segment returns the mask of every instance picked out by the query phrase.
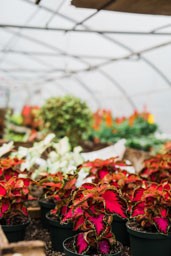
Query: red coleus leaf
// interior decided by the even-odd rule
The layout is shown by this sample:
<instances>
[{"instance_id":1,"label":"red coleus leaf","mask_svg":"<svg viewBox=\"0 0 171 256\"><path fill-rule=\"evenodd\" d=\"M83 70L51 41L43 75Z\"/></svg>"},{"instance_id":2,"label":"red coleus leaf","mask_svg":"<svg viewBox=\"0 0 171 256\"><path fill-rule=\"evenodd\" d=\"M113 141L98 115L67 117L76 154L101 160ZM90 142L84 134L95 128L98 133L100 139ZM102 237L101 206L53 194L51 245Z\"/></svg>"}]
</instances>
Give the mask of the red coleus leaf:
<instances>
[{"instance_id":1,"label":"red coleus leaf","mask_svg":"<svg viewBox=\"0 0 171 256\"><path fill-rule=\"evenodd\" d=\"M74 225L74 230L78 230L80 228L82 228L80 227L84 224L85 220L83 215L81 216L80 216L75 220Z\"/></svg>"},{"instance_id":2,"label":"red coleus leaf","mask_svg":"<svg viewBox=\"0 0 171 256\"><path fill-rule=\"evenodd\" d=\"M4 201L3 203L2 201L1 210L2 214L3 214L8 211L10 207L10 203L8 201Z\"/></svg>"},{"instance_id":3,"label":"red coleus leaf","mask_svg":"<svg viewBox=\"0 0 171 256\"><path fill-rule=\"evenodd\" d=\"M0 197L7 195L6 194L6 190L4 186L0 184Z\"/></svg>"},{"instance_id":4,"label":"red coleus leaf","mask_svg":"<svg viewBox=\"0 0 171 256\"><path fill-rule=\"evenodd\" d=\"M102 214L98 216L89 216L87 219L93 226L95 229L98 236L100 236L103 232L104 231L106 226L104 222L104 217L106 216Z\"/></svg>"},{"instance_id":5,"label":"red coleus leaf","mask_svg":"<svg viewBox=\"0 0 171 256\"><path fill-rule=\"evenodd\" d=\"M98 245L98 251L100 254L104 254L105 255L110 254L111 248L111 244L110 246L109 240L105 239L104 239L100 241L99 240L97 247Z\"/></svg>"},{"instance_id":6,"label":"red coleus leaf","mask_svg":"<svg viewBox=\"0 0 171 256\"><path fill-rule=\"evenodd\" d=\"M24 183L25 188L26 187L30 187L29 186L31 182L31 180L26 178L27 179L22 179Z\"/></svg>"},{"instance_id":7,"label":"red coleus leaf","mask_svg":"<svg viewBox=\"0 0 171 256\"><path fill-rule=\"evenodd\" d=\"M156 227L158 231L164 234L167 234L168 232L169 226L169 222L167 218L158 217L154 217L153 219Z\"/></svg>"},{"instance_id":8,"label":"red coleus leaf","mask_svg":"<svg viewBox=\"0 0 171 256\"><path fill-rule=\"evenodd\" d=\"M59 195L52 195L52 198L56 200L56 201L60 201L61 199Z\"/></svg>"},{"instance_id":9,"label":"red coleus leaf","mask_svg":"<svg viewBox=\"0 0 171 256\"><path fill-rule=\"evenodd\" d=\"M11 177L11 175L8 181L7 179L7 183L8 187L14 188L16 183L16 177L15 176Z\"/></svg>"},{"instance_id":10,"label":"red coleus leaf","mask_svg":"<svg viewBox=\"0 0 171 256\"><path fill-rule=\"evenodd\" d=\"M77 181L77 177L72 177L71 180L68 180L65 185L64 188L66 190L73 189L74 188Z\"/></svg>"},{"instance_id":11,"label":"red coleus leaf","mask_svg":"<svg viewBox=\"0 0 171 256\"><path fill-rule=\"evenodd\" d=\"M167 182L163 184L163 189L170 191L171 191L171 184L168 184Z\"/></svg>"},{"instance_id":12,"label":"red coleus leaf","mask_svg":"<svg viewBox=\"0 0 171 256\"><path fill-rule=\"evenodd\" d=\"M78 254L82 254L87 253L85 252L89 249L89 245L88 243L85 239L85 234L83 233L81 233L75 236L75 247Z\"/></svg>"},{"instance_id":13,"label":"red coleus leaf","mask_svg":"<svg viewBox=\"0 0 171 256\"><path fill-rule=\"evenodd\" d=\"M69 212L68 206L64 205L66 206L62 206L61 209L61 215L64 216L65 216L66 213L67 215L68 210Z\"/></svg>"},{"instance_id":14,"label":"red coleus leaf","mask_svg":"<svg viewBox=\"0 0 171 256\"><path fill-rule=\"evenodd\" d=\"M61 222L63 223L67 222L73 218L76 218L82 215L83 215L83 213L82 209L78 207L79 208L74 209L76 210L70 209L69 209L67 213L65 213L64 217L63 217Z\"/></svg>"},{"instance_id":15,"label":"red coleus leaf","mask_svg":"<svg viewBox=\"0 0 171 256\"><path fill-rule=\"evenodd\" d=\"M104 200L105 208L107 212L107 213L112 214L116 214L120 216L122 218L127 218L126 213L127 206L126 203L119 195L116 191L111 189L107 189L102 195L102 197Z\"/></svg>"},{"instance_id":16,"label":"red coleus leaf","mask_svg":"<svg viewBox=\"0 0 171 256\"><path fill-rule=\"evenodd\" d=\"M95 205L90 205L88 209L89 209L89 212L93 215L97 215L97 204ZM99 210L100 208L100 203L99 205ZM101 206L103 207L103 205ZM104 208L102 208L102 209L103 209Z\"/></svg>"},{"instance_id":17,"label":"red coleus leaf","mask_svg":"<svg viewBox=\"0 0 171 256\"><path fill-rule=\"evenodd\" d=\"M73 218L73 209L69 209L67 213L65 213L64 217L63 217L61 222L63 223L67 222Z\"/></svg>"},{"instance_id":18,"label":"red coleus leaf","mask_svg":"<svg viewBox=\"0 0 171 256\"><path fill-rule=\"evenodd\" d=\"M102 169L98 170L97 174L98 174L99 179L102 180L106 175L110 173L107 167L103 167Z\"/></svg>"},{"instance_id":19,"label":"red coleus leaf","mask_svg":"<svg viewBox=\"0 0 171 256\"><path fill-rule=\"evenodd\" d=\"M144 193L145 189L143 188L139 188L134 191L133 200L131 201L136 202L142 201L141 200L141 199Z\"/></svg>"},{"instance_id":20,"label":"red coleus leaf","mask_svg":"<svg viewBox=\"0 0 171 256\"><path fill-rule=\"evenodd\" d=\"M24 205L21 209L22 213L26 216L28 216L28 212L26 207Z\"/></svg>"},{"instance_id":21,"label":"red coleus leaf","mask_svg":"<svg viewBox=\"0 0 171 256\"><path fill-rule=\"evenodd\" d=\"M7 158L3 158L1 159L0 160L0 167L4 170L9 169L17 165L18 165L24 161L22 160Z\"/></svg>"},{"instance_id":22,"label":"red coleus leaf","mask_svg":"<svg viewBox=\"0 0 171 256\"><path fill-rule=\"evenodd\" d=\"M97 186L95 184L89 183L85 183L83 184L82 184L81 188L90 189L88 190L95 188Z\"/></svg>"},{"instance_id":23,"label":"red coleus leaf","mask_svg":"<svg viewBox=\"0 0 171 256\"><path fill-rule=\"evenodd\" d=\"M144 215L145 213L145 203L143 202L139 202L141 203L137 203L137 204L133 206L132 211L132 217L135 217L140 215Z\"/></svg>"},{"instance_id":24,"label":"red coleus leaf","mask_svg":"<svg viewBox=\"0 0 171 256\"><path fill-rule=\"evenodd\" d=\"M165 218L166 217L168 213L167 209L160 209L160 215Z\"/></svg>"},{"instance_id":25,"label":"red coleus leaf","mask_svg":"<svg viewBox=\"0 0 171 256\"><path fill-rule=\"evenodd\" d=\"M23 192L19 189L16 189L12 190L11 196L20 197L22 196L21 192Z\"/></svg>"}]
</instances>

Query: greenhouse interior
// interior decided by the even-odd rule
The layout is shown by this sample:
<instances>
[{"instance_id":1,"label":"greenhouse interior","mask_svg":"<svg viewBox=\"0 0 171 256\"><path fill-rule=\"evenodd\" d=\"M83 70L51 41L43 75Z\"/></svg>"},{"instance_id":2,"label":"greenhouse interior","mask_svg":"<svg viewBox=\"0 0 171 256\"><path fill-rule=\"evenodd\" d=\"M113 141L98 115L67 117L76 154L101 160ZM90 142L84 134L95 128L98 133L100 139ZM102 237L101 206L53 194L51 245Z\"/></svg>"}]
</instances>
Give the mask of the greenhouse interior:
<instances>
[{"instance_id":1,"label":"greenhouse interior","mask_svg":"<svg viewBox=\"0 0 171 256\"><path fill-rule=\"evenodd\" d=\"M0 0L0 7L0 256L7 256L153 256L171 256L171 113L169 109L171 101L171 17L171 0Z\"/></svg>"}]
</instances>

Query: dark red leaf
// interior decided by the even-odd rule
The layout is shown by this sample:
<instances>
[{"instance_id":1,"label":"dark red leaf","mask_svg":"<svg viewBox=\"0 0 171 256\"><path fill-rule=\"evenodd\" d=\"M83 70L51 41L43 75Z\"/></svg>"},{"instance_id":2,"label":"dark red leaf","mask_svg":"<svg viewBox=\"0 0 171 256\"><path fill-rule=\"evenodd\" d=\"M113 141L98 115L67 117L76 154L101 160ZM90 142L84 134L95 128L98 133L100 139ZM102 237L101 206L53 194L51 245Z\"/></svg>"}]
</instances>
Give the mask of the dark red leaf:
<instances>
[{"instance_id":1,"label":"dark red leaf","mask_svg":"<svg viewBox=\"0 0 171 256\"><path fill-rule=\"evenodd\" d=\"M84 236L85 238L85 234L83 233L78 234L75 238L75 246L78 254L83 254L89 249L89 245L85 239Z\"/></svg>"},{"instance_id":2,"label":"dark red leaf","mask_svg":"<svg viewBox=\"0 0 171 256\"><path fill-rule=\"evenodd\" d=\"M121 198L120 198L118 193L115 191L111 189L107 189L102 196L103 200L104 199L106 211L111 214L116 214L123 218L127 218L126 213L127 206L125 201Z\"/></svg>"},{"instance_id":3,"label":"dark red leaf","mask_svg":"<svg viewBox=\"0 0 171 256\"><path fill-rule=\"evenodd\" d=\"M86 189L90 189L88 190L95 188L97 186L95 184L89 183L84 183L84 185L83 183L81 187L85 188Z\"/></svg>"},{"instance_id":4,"label":"dark red leaf","mask_svg":"<svg viewBox=\"0 0 171 256\"><path fill-rule=\"evenodd\" d=\"M0 184L0 197L2 197L6 195L6 190L3 185Z\"/></svg>"},{"instance_id":5,"label":"dark red leaf","mask_svg":"<svg viewBox=\"0 0 171 256\"><path fill-rule=\"evenodd\" d=\"M133 207L132 212L132 217L135 217L140 215L144 215L145 213L145 203L143 202L139 202L141 203L138 203Z\"/></svg>"},{"instance_id":6,"label":"dark red leaf","mask_svg":"<svg viewBox=\"0 0 171 256\"><path fill-rule=\"evenodd\" d=\"M75 220L74 225L74 230L77 230L84 224L85 220L83 215L81 216L80 216Z\"/></svg>"},{"instance_id":7,"label":"dark red leaf","mask_svg":"<svg viewBox=\"0 0 171 256\"><path fill-rule=\"evenodd\" d=\"M110 246L109 240L105 239L104 239L98 242L98 251L100 254L104 254L105 255L110 254L111 248L111 244Z\"/></svg>"},{"instance_id":8,"label":"dark red leaf","mask_svg":"<svg viewBox=\"0 0 171 256\"><path fill-rule=\"evenodd\" d=\"M106 226L104 222L104 216L106 215L101 214L101 215L94 217L95 216L90 216L89 215L88 220L94 227L98 236L100 236L103 232L104 231Z\"/></svg>"},{"instance_id":9,"label":"dark red leaf","mask_svg":"<svg viewBox=\"0 0 171 256\"><path fill-rule=\"evenodd\" d=\"M167 234L168 232L169 227L169 223L168 219L160 217L154 217L153 219L155 223L156 227L158 231L164 234Z\"/></svg>"},{"instance_id":10,"label":"dark red leaf","mask_svg":"<svg viewBox=\"0 0 171 256\"><path fill-rule=\"evenodd\" d=\"M106 175L110 173L108 169L106 168L108 167L103 167L103 169L98 170L98 176L101 181Z\"/></svg>"},{"instance_id":11,"label":"dark red leaf","mask_svg":"<svg viewBox=\"0 0 171 256\"><path fill-rule=\"evenodd\" d=\"M133 202L137 202L141 201L142 196L145 190L144 188L139 188L135 190L134 193L133 198Z\"/></svg>"}]
</instances>

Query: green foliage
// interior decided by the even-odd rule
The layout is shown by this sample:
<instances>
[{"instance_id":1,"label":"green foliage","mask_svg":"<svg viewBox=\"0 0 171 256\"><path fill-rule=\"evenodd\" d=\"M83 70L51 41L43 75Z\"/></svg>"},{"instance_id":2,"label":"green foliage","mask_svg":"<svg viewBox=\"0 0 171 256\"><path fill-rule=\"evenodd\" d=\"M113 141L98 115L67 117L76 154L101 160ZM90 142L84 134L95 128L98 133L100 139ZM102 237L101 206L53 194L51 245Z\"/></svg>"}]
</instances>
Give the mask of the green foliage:
<instances>
[{"instance_id":1,"label":"green foliage","mask_svg":"<svg viewBox=\"0 0 171 256\"><path fill-rule=\"evenodd\" d=\"M148 152L152 150L153 152L154 153L159 152L163 145L164 141L156 138L154 135L147 135L149 136L144 136L131 138L127 140L126 146L136 149L143 150Z\"/></svg>"},{"instance_id":2,"label":"green foliage","mask_svg":"<svg viewBox=\"0 0 171 256\"><path fill-rule=\"evenodd\" d=\"M22 114L15 113L13 115L12 113L9 117L9 121L11 121L11 123L18 125L22 125L23 123L23 119L21 115Z\"/></svg>"},{"instance_id":3,"label":"green foliage","mask_svg":"<svg viewBox=\"0 0 171 256\"><path fill-rule=\"evenodd\" d=\"M23 119L21 115L17 113L12 113L11 110L8 110L5 117L5 127L4 134L3 138L7 141L11 141L18 142L25 141L26 137L26 134L23 132L18 132L18 130L14 128L20 127L23 123Z\"/></svg>"},{"instance_id":4,"label":"green foliage","mask_svg":"<svg viewBox=\"0 0 171 256\"><path fill-rule=\"evenodd\" d=\"M89 130L91 126L92 114L86 103L81 101L80 99L72 96L66 96L62 97L56 97L48 99L44 105L41 109L40 116L43 120L43 126L48 132L52 132L56 134L57 138L61 138L66 136L69 137L72 146L78 145L80 141L81 141L87 138L89 133Z\"/></svg>"},{"instance_id":5,"label":"green foliage","mask_svg":"<svg viewBox=\"0 0 171 256\"><path fill-rule=\"evenodd\" d=\"M93 131L93 137L99 138L101 142L111 142L115 143L116 142L120 139L123 138L132 140L133 139L136 137L139 138L139 136L146 136L154 133L157 129L158 128L156 124L151 124L149 123L141 117L137 117L139 118L135 119L133 124L131 125L129 124L129 120L125 119L122 123L118 123L114 121L111 127L106 126L105 122L101 124L100 129L96 130Z\"/></svg>"},{"instance_id":6,"label":"green foliage","mask_svg":"<svg viewBox=\"0 0 171 256\"><path fill-rule=\"evenodd\" d=\"M153 147L155 151L159 150L161 146L163 143L163 141L158 139L153 135L154 133L158 128L157 124L153 123L150 123L142 117L138 116L139 117L136 117L132 123L130 123L130 119L126 119L121 122L117 122L117 119L113 121L111 126L107 126L105 122L103 121L100 126L99 129L95 130L92 131L92 137L97 138L102 142L112 143L116 143L119 139L125 138L127 141L127 146L132 148L139 149L147 151L150 151Z\"/></svg>"}]
</instances>

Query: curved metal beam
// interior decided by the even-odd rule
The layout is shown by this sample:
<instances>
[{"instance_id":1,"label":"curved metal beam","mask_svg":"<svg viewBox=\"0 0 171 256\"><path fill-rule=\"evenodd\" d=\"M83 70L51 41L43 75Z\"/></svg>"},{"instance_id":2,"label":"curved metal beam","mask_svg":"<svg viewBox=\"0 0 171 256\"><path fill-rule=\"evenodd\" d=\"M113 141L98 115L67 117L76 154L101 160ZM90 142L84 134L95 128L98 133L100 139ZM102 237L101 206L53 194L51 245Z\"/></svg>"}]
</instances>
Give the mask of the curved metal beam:
<instances>
[{"instance_id":1,"label":"curved metal beam","mask_svg":"<svg viewBox=\"0 0 171 256\"><path fill-rule=\"evenodd\" d=\"M145 57L139 56L142 60L143 61L157 73L170 87L170 80L168 78L161 70L148 60ZM128 51L132 53L133 53L133 50L129 47L127 46L123 43L115 39L114 39L107 35L103 34L97 33L98 34L107 40L111 42ZM47 11L56 14L54 15L58 15L65 19L67 19L71 22L77 24L79 23L74 19L71 18L71 20L68 16L64 15L59 14L61 13L56 13L52 10L46 7L42 6L40 7ZM85 28L89 29L89 27L83 24L83 21L81 25ZM31 4L33 4L34 3L30 1L32 0L23 0L30 3ZM158 28L151 31L151 32L155 33L155 30L158 30ZM166 25L169 26L170 26L170 24ZM160 26L159 30L161 28ZM163 29L163 26L162 27Z\"/></svg>"},{"instance_id":2,"label":"curved metal beam","mask_svg":"<svg viewBox=\"0 0 171 256\"><path fill-rule=\"evenodd\" d=\"M65 3L66 2L62 0L59 5L58 4L56 11L55 9L55 13L53 13L46 23L46 27L48 27L48 26L53 19L56 15L56 13L58 13L61 8L62 8Z\"/></svg>"},{"instance_id":3,"label":"curved metal beam","mask_svg":"<svg viewBox=\"0 0 171 256\"><path fill-rule=\"evenodd\" d=\"M67 57L68 55L71 59L72 58L81 62L87 65L88 64L89 66L89 63L88 63L82 59L75 55L71 55L71 54L69 55L63 50L57 47L42 41L31 36L26 35L22 34L19 36L27 40L35 43L39 45L41 45L56 52L58 52L62 55ZM5 31L15 35L16 35L18 34L14 31L10 29L6 29Z\"/></svg>"},{"instance_id":4,"label":"curved metal beam","mask_svg":"<svg viewBox=\"0 0 171 256\"><path fill-rule=\"evenodd\" d=\"M17 36L18 39L19 35L21 35L21 31L20 29L17 33L17 34L18 35L14 35L9 39L3 48L4 50L9 49L10 44L14 45L14 41L16 38L16 36ZM39 9L36 9L27 20L25 23L25 25L31 21L37 14L39 11ZM0 58L0 63L2 63L6 57L8 53L8 52L4 55L5 56Z\"/></svg>"},{"instance_id":5,"label":"curved metal beam","mask_svg":"<svg viewBox=\"0 0 171 256\"><path fill-rule=\"evenodd\" d=\"M115 43L116 44L117 44L123 48L130 51L130 48L124 45L124 44L112 39L112 38L104 36L106 35L99 34L101 35L107 39ZM169 80L166 78L166 77L163 73L162 75L162 78L164 78L164 75L165 77L165 81ZM154 69L154 65L150 65L152 69L156 71L158 70ZM147 61L145 62L149 65L150 64L148 60L148 63ZM47 10L51 12L53 12L49 9L45 9ZM73 22L76 22L72 20L74 19L70 20L72 19L69 20ZM157 74L161 75L161 70L160 73ZM131 52L134 52L132 50L131 48ZM43 7L41 6L41 8L45 8ZM28 2L27 0L26 2ZM58 14L57 12L56 14ZM145 59L144 57L143 59ZM84 26L85 28L85 25Z\"/></svg>"},{"instance_id":6,"label":"curved metal beam","mask_svg":"<svg viewBox=\"0 0 171 256\"><path fill-rule=\"evenodd\" d=\"M159 76L171 87L171 82L167 76L153 63L146 58L142 57L141 58L142 60L149 65L152 69L156 71Z\"/></svg>"},{"instance_id":7,"label":"curved metal beam","mask_svg":"<svg viewBox=\"0 0 171 256\"><path fill-rule=\"evenodd\" d=\"M152 64L148 59L147 61L145 57L142 58L141 56L140 56L143 61L148 65L163 78L166 83L170 85L170 81L169 80L163 72ZM108 40L127 50L130 52L134 52L133 51L130 47L128 47L124 44L116 40L111 38L108 36L102 34L98 34L100 35L107 39ZM49 12L53 13L55 15L60 15L59 13L52 10L46 7L42 6L40 7L39 5L39 8L42 8ZM73 23L77 23L77 21L73 19L68 19ZM28 2L32 4L34 3L29 0L25 0L28 4ZM69 17L65 16L62 15L63 18L66 19ZM83 22L81 25L87 28L87 26L83 25Z\"/></svg>"},{"instance_id":8,"label":"curved metal beam","mask_svg":"<svg viewBox=\"0 0 171 256\"><path fill-rule=\"evenodd\" d=\"M136 106L136 105L132 100L124 89L121 85L120 83L119 83L112 77L107 73L101 70L100 69L100 73L108 80L116 87L117 87L117 88L121 93L122 91L122 93L127 100L130 105L134 111L137 107Z\"/></svg>"},{"instance_id":9,"label":"curved metal beam","mask_svg":"<svg viewBox=\"0 0 171 256\"><path fill-rule=\"evenodd\" d=\"M143 31L134 31L128 30L130 31L120 30L101 30L79 29L60 27L49 27L26 25L18 25L7 23L0 23L0 28L13 28L23 30L32 30L44 31L49 31L61 33L61 32L68 33L85 33L94 34L99 33L97 34L102 34L123 35L136 36L134 35L143 36L171 36L171 32L155 32L155 33Z\"/></svg>"}]
</instances>

